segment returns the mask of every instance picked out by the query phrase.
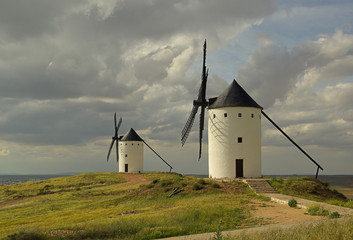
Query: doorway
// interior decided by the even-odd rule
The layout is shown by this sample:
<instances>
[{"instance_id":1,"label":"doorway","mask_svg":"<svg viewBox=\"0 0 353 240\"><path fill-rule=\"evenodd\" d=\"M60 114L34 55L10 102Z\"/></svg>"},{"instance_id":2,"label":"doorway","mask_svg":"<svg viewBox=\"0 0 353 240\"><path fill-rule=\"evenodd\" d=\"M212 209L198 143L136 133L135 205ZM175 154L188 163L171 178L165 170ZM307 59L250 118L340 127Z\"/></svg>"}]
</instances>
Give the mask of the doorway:
<instances>
[{"instance_id":1,"label":"doorway","mask_svg":"<svg viewBox=\"0 0 353 240\"><path fill-rule=\"evenodd\" d=\"M128 164L125 164L125 172L128 172Z\"/></svg>"},{"instance_id":2,"label":"doorway","mask_svg":"<svg viewBox=\"0 0 353 240\"><path fill-rule=\"evenodd\" d=\"M243 159L236 159L236 178L239 178L244 177L243 168Z\"/></svg>"}]
</instances>

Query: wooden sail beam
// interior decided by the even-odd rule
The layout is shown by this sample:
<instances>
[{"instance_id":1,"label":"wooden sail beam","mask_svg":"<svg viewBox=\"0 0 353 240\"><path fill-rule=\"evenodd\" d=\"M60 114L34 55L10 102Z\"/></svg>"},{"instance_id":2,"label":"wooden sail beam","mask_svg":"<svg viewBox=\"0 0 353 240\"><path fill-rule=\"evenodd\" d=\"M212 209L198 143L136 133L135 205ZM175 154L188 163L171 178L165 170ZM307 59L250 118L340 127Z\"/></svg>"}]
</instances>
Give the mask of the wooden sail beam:
<instances>
[{"instance_id":1,"label":"wooden sail beam","mask_svg":"<svg viewBox=\"0 0 353 240\"><path fill-rule=\"evenodd\" d=\"M147 144L147 142L143 140L143 141L146 145L147 146L149 147L151 151L155 153L164 163L170 167L170 171L169 171L170 173L173 168L173 167L164 160L151 146Z\"/></svg>"},{"instance_id":2,"label":"wooden sail beam","mask_svg":"<svg viewBox=\"0 0 353 240\"><path fill-rule=\"evenodd\" d=\"M319 169L324 170L312 157L301 148L298 144L294 142L294 140L289 137L277 124L273 121L272 120L269 116L262 111L261 112L276 128L291 142L305 155L318 167L317 169L315 178L319 177L318 176Z\"/></svg>"}]
</instances>

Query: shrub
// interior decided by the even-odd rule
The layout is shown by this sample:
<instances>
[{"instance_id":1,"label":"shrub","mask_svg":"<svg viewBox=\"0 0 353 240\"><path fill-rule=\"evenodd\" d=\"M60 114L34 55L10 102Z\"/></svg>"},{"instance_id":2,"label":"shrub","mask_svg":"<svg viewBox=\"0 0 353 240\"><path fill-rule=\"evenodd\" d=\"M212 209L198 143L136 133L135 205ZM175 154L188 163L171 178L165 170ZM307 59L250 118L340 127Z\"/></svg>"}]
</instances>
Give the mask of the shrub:
<instances>
[{"instance_id":1,"label":"shrub","mask_svg":"<svg viewBox=\"0 0 353 240\"><path fill-rule=\"evenodd\" d=\"M198 182L199 184L204 185L206 184L205 180L203 179L199 179Z\"/></svg>"},{"instance_id":2,"label":"shrub","mask_svg":"<svg viewBox=\"0 0 353 240\"><path fill-rule=\"evenodd\" d=\"M260 200L268 202L271 201L271 197L270 197L263 195L260 194L255 197L258 198Z\"/></svg>"},{"instance_id":3,"label":"shrub","mask_svg":"<svg viewBox=\"0 0 353 240\"><path fill-rule=\"evenodd\" d=\"M322 206L315 204L316 205L312 205L308 207L308 214L314 216L327 216L329 215L329 211L324 209Z\"/></svg>"},{"instance_id":4,"label":"shrub","mask_svg":"<svg viewBox=\"0 0 353 240\"><path fill-rule=\"evenodd\" d=\"M41 234L33 232L29 232L21 231L20 232L9 235L4 239L9 240L44 240L48 238Z\"/></svg>"},{"instance_id":5,"label":"shrub","mask_svg":"<svg viewBox=\"0 0 353 240\"><path fill-rule=\"evenodd\" d=\"M214 182L211 184L212 189L213 188L220 188L220 185L218 183Z\"/></svg>"},{"instance_id":6,"label":"shrub","mask_svg":"<svg viewBox=\"0 0 353 240\"><path fill-rule=\"evenodd\" d=\"M198 191L196 190L201 190L203 187L201 184L197 183L195 183L192 188L192 189Z\"/></svg>"},{"instance_id":7,"label":"shrub","mask_svg":"<svg viewBox=\"0 0 353 240\"><path fill-rule=\"evenodd\" d=\"M291 199L288 203L289 206L294 208L297 207L297 201L295 199Z\"/></svg>"},{"instance_id":8,"label":"shrub","mask_svg":"<svg viewBox=\"0 0 353 240\"><path fill-rule=\"evenodd\" d=\"M216 240L222 240L223 238L223 237L221 229L222 221L220 221L217 227L217 229L214 234L213 239Z\"/></svg>"},{"instance_id":9,"label":"shrub","mask_svg":"<svg viewBox=\"0 0 353 240\"><path fill-rule=\"evenodd\" d=\"M171 180L162 180L161 182L161 186L164 187L165 187L169 186L173 184Z\"/></svg>"},{"instance_id":10,"label":"shrub","mask_svg":"<svg viewBox=\"0 0 353 240\"><path fill-rule=\"evenodd\" d=\"M332 212L329 216L329 218L339 218L342 216L336 211L334 212Z\"/></svg>"}]
</instances>

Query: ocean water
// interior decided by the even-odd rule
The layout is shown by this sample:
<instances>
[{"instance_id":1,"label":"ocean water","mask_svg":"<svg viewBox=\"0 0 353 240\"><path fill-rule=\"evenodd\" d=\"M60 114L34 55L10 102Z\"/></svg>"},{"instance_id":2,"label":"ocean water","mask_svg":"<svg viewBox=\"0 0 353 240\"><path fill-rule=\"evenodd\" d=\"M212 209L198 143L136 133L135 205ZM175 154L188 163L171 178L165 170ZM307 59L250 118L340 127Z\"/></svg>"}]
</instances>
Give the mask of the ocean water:
<instances>
[{"instance_id":1,"label":"ocean water","mask_svg":"<svg viewBox=\"0 0 353 240\"><path fill-rule=\"evenodd\" d=\"M44 180L52 178L62 177L67 176L71 176L69 175L0 175L0 186L2 185L6 185L20 183L30 181L37 181Z\"/></svg>"}]
</instances>

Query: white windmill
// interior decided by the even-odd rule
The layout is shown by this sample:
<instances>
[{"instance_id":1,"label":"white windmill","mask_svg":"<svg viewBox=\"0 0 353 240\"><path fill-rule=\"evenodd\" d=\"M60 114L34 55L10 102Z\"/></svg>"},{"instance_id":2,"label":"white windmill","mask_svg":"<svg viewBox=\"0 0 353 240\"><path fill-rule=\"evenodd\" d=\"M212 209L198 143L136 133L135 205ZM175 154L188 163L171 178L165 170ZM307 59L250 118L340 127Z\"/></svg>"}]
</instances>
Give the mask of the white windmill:
<instances>
[{"instance_id":1,"label":"white windmill","mask_svg":"<svg viewBox=\"0 0 353 240\"><path fill-rule=\"evenodd\" d=\"M246 91L234 80L230 85L222 94L215 98L210 98L208 102L206 99L206 87L208 72L205 65L206 57L206 40L203 48L203 60L201 84L197 100L193 100L193 107L190 115L182 131L181 140L183 146L189 135L199 107L201 107L199 131L199 159L200 161L202 150L202 139L204 127L205 108L208 107L208 119L209 177L218 178L228 178L241 177L254 178L262 176L261 171L261 114L265 117L317 166L316 177L317 177L319 169L324 169L315 161L264 113L262 107L254 101Z\"/></svg>"},{"instance_id":2,"label":"white windmill","mask_svg":"<svg viewBox=\"0 0 353 240\"><path fill-rule=\"evenodd\" d=\"M173 169L172 166L167 163L151 146L147 144L147 142L140 137L132 127L124 136L118 137L118 131L122 121L121 117L117 126L116 119L116 112L114 115L115 133L113 137L112 136L112 141L109 149L107 157L107 161L108 161L114 142L116 145L116 159L119 165L119 172L124 172L128 173L137 172L143 172L143 146L144 144L164 162L170 168L169 173Z\"/></svg>"}]
</instances>

